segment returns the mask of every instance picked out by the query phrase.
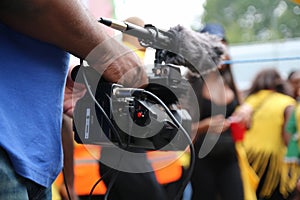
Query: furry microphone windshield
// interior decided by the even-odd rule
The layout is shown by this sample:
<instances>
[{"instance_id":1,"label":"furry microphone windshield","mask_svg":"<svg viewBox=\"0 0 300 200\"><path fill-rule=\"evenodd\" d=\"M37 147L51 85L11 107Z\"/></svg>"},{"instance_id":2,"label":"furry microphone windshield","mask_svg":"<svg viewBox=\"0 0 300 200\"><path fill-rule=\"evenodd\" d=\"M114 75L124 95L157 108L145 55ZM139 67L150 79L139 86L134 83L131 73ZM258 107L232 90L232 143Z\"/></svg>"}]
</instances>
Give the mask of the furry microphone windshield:
<instances>
[{"instance_id":1,"label":"furry microphone windshield","mask_svg":"<svg viewBox=\"0 0 300 200\"><path fill-rule=\"evenodd\" d=\"M225 45L221 42L221 38L207 33L200 33L186 28L180 25L178 25L167 31L173 35L172 42L169 46L169 48L161 51L162 56L166 64L170 63L172 64L185 66L195 73L202 74L206 73L212 70L216 70L221 63L222 59L222 55L224 55L226 51Z\"/></svg>"},{"instance_id":2,"label":"furry microphone windshield","mask_svg":"<svg viewBox=\"0 0 300 200\"><path fill-rule=\"evenodd\" d=\"M226 50L225 45L221 42L221 38L214 35L210 35L206 33L200 33L186 28L180 25L175 26L167 31L163 31L149 24L142 27L126 22L122 22L105 18L100 18L99 22L130 35L138 38L142 46L155 48L158 52L156 54L162 62L163 61L167 64L172 64L185 66L195 73L201 74L206 73L212 70L216 70L221 63L222 55L224 55Z\"/></svg>"}]
</instances>

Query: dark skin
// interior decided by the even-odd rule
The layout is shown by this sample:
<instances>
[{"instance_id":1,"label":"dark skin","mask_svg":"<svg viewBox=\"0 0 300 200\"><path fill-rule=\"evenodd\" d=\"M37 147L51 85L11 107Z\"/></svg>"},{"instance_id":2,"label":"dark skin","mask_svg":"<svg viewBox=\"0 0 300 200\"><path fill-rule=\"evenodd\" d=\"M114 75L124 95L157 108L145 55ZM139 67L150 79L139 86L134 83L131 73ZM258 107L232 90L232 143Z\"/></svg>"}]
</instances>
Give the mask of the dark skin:
<instances>
[{"instance_id":1,"label":"dark skin","mask_svg":"<svg viewBox=\"0 0 300 200\"><path fill-rule=\"evenodd\" d=\"M140 61L135 54L119 43L108 35L102 25L97 22L79 0L51 0L47 1L33 0L2 0L0 3L0 21L15 30L37 39L54 45L82 59L86 58L95 47L102 43L101 52L87 58L88 63L99 71L105 70L104 75L107 81L117 82L121 79L124 84L140 87L147 83L147 77ZM126 74L126 77L121 77ZM109 41L104 43L104 41Z\"/></svg>"},{"instance_id":2,"label":"dark skin","mask_svg":"<svg viewBox=\"0 0 300 200\"><path fill-rule=\"evenodd\" d=\"M286 132L285 127L286 124L294 109L294 106L290 106L286 107L286 108L284 112L284 125L282 127L282 134L283 140L286 146L288 145L290 138L290 134Z\"/></svg>"},{"instance_id":3,"label":"dark skin","mask_svg":"<svg viewBox=\"0 0 300 200\"><path fill-rule=\"evenodd\" d=\"M78 198L75 191L74 186L74 167L73 169L74 162L73 153L74 145L73 140L72 119L66 115L64 114L63 113L62 133L63 150L64 154L64 173L65 179L66 177L66 183L62 185L59 189L62 197L65 199L68 199L68 195L66 190L65 185L67 183L68 190L72 200L77 200Z\"/></svg>"},{"instance_id":4,"label":"dark skin","mask_svg":"<svg viewBox=\"0 0 300 200\"><path fill-rule=\"evenodd\" d=\"M112 82L119 82L130 87L141 87L147 83L147 76L140 60L133 52L109 36L102 25L97 22L79 0L49 0L45 1L37 0L0 0L0 22L14 30L41 41L51 44L72 54L77 57L87 60L90 65L100 72L102 72L105 79ZM63 117L63 127L62 134L64 146L65 160L65 167L71 167L66 170L66 176L68 179L68 184L71 194L74 198L73 181L73 173L72 164L73 160L72 151L69 151L73 143L70 133L72 133L70 122L70 118L65 115ZM64 105L65 113L71 117L74 103L71 98L73 86L68 76L67 91L65 97L65 104L70 104L71 106ZM101 43L100 50L91 55L91 51L95 49ZM78 89L83 89L80 85Z\"/></svg>"}]
</instances>

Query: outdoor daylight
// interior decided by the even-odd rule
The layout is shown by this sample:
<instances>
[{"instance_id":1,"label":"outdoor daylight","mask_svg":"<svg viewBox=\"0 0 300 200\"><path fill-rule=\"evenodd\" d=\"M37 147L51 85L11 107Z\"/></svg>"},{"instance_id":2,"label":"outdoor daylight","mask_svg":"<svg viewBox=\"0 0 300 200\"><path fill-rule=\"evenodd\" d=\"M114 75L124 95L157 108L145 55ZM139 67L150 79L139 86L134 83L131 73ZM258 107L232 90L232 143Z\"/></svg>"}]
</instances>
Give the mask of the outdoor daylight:
<instances>
[{"instance_id":1,"label":"outdoor daylight","mask_svg":"<svg viewBox=\"0 0 300 200\"><path fill-rule=\"evenodd\" d=\"M247 1L235 0L139 0L56 0L44 1L22 0L0 0L0 7L0 178L0 200L300 200L300 0Z\"/></svg>"}]
</instances>

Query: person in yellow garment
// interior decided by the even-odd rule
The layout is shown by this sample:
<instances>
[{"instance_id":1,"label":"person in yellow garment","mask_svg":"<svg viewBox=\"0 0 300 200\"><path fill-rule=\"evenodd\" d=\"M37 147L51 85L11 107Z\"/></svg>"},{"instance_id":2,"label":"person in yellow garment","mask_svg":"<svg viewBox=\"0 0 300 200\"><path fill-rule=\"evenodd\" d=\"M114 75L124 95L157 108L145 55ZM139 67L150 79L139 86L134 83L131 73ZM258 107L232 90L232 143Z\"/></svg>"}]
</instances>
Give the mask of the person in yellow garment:
<instances>
[{"instance_id":1,"label":"person in yellow garment","mask_svg":"<svg viewBox=\"0 0 300 200\"><path fill-rule=\"evenodd\" d=\"M289 179L282 179L282 175L284 170L284 159L288 138L284 127L296 102L288 93L286 82L281 77L279 73L274 68L268 68L261 71L256 75L253 81L248 94L243 104L238 111L248 122L249 129L247 131L243 142L249 162L257 174L260 180L256 192L258 199L279 200L287 199L291 192L286 186Z\"/></svg>"}]
</instances>

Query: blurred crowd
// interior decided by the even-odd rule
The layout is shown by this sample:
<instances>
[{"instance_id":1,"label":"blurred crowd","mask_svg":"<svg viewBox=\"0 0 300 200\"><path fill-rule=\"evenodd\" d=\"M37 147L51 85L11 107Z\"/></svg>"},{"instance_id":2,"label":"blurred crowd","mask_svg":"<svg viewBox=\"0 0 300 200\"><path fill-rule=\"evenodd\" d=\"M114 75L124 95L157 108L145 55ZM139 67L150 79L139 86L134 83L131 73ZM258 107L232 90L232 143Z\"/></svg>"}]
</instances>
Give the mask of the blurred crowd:
<instances>
[{"instance_id":1,"label":"blurred crowd","mask_svg":"<svg viewBox=\"0 0 300 200\"><path fill-rule=\"evenodd\" d=\"M192 67L185 70L181 77L188 86L183 95L177 99L179 105L171 105L184 114L189 124L189 132L185 138L189 143L185 149L170 151L163 149L151 150L129 145L125 148L114 148L97 145L88 145L75 142L74 135L74 107L77 101L90 94L91 85L74 81L73 72L74 66L70 66L70 54L80 59L82 65L84 60L90 66L84 69L95 69L107 82L120 84L130 88L130 95L136 95L134 88L145 88L150 84L144 65L145 54L147 50L137 38L124 34L121 41L111 37L82 3L74 0L30 1L1 0L0 5L0 61L1 65L0 82L1 93L0 110L0 199L17 200L21 199L66 200L102 199L127 200L300 200L300 69L298 65L285 79L274 67L264 68L256 74L249 88L244 91L238 89L232 71L232 65L222 61L231 60L229 50L230 42L226 36L225 27L217 23L208 23L199 30L190 32L197 36L214 38L218 46L201 45L192 40L188 44L198 49L209 48L214 51L191 52L202 58L196 63L172 52L158 50L162 55L169 56L176 55L178 60ZM161 120L166 124L158 131L165 130L170 134L181 125L167 121L165 114ZM90 118L90 107L84 114L86 133L90 134L90 120L98 120ZM145 22L138 17L131 17L123 21L143 27ZM140 111L141 105L137 104L136 118L143 118L146 114ZM190 52L183 52L182 45L175 43L178 52L190 57ZM119 29L125 28L123 23L115 23ZM177 131L175 139L183 140ZM176 68L176 63L164 63ZM160 114L160 106L154 108ZM202 72L198 69L210 69ZM167 70L161 73L173 73ZM131 156L122 156L124 152ZM125 163L125 168L118 167ZM179 31L184 28L178 26Z\"/></svg>"},{"instance_id":2,"label":"blurred crowd","mask_svg":"<svg viewBox=\"0 0 300 200\"><path fill-rule=\"evenodd\" d=\"M192 130L195 134L193 141L196 152L196 159L193 173L189 182L180 198L184 200L260 200L265 199L282 200L286 199L293 200L300 199L300 177L299 158L300 154L298 138L300 119L299 99L300 95L300 70L292 71L285 80L275 68L263 69L257 73L248 90L240 91L234 82L234 78L229 64L221 64L218 69L200 76L187 72L185 75L192 87L191 93L195 94L197 98L197 103L185 105L192 117ZM189 165L189 150L178 158L174 152L147 152L147 160L154 173L137 174L127 173L118 174L118 178L114 182L114 188L110 191L112 199L174 199L183 181ZM74 195L72 199L104 199L111 177L95 185L102 175L109 173L109 167L97 162L101 155L101 148L97 146L74 144L74 179L69 192ZM216 35L221 41L228 49L228 40L223 26L216 23L207 25L198 33ZM143 61L146 49L140 45L138 39L123 33L122 42L132 49L139 57ZM60 192L54 198L68 199L62 173L53 186L55 190ZM143 20L137 17L132 17L124 20L143 27ZM167 162L169 158L177 160L159 170L155 167ZM230 56L227 52L223 59L230 60ZM198 108L200 113L194 113ZM106 169L101 171L101 167ZM91 191L94 185L95 189Z\"/></svg>"}]
</instances>

